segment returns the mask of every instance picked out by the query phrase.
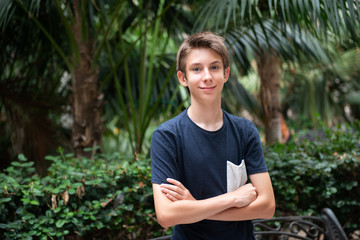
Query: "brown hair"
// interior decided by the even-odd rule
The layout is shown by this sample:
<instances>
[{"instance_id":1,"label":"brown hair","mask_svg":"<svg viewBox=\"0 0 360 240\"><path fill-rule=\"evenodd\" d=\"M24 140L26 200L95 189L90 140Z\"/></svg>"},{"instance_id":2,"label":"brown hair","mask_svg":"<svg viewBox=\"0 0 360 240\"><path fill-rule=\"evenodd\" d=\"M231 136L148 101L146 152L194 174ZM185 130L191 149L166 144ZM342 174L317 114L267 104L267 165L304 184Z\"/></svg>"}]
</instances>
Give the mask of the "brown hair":
<instances>
[{"instance_id":1,"label":"brown hair","mask_svg":"<svg viewBox=\"0 0 360 240\"><path fill-rule=\"evenodd\" d=\"M215 34L211 32L202 32L192 35L184 40L178 51L177 56L177 71L183 72L186 76L186 58L188 54L192 49L201 48L207 48L212 50L221 56L224 67L224 71L229 65L229 54L224 42L224 38Z\"/></svg>"}]
</instances>

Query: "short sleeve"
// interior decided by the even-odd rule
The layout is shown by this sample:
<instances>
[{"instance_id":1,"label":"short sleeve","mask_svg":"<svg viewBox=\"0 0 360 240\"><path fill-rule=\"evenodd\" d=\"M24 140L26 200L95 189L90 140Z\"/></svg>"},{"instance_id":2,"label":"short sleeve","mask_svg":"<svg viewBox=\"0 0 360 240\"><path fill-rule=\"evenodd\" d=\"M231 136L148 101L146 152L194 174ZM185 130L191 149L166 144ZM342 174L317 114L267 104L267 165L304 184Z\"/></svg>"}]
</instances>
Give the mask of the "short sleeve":
<instances>
[{"instance_id":1,"label":"short sleeve","mask_svg":"<svg viewBox=\"0 0 360 240\"><path fill-rule=\"evenodd\" d=\"M257 128L256 127L253 123L249 121L246 130L247 128L247 134L245 150L245 159L247 167L248 175L250 175L262 172L267 172L268 170L265 161L262 146Z\"/></svg>"},{"instance_id":2,"label":"short sleeve","mask_svg":"<svg viewBox=\"0 0 360 240\"><path fill-rule=\"evenodd\" d=\"M152 177L151 179L152 183L158 183L156 184L166 183L166 178L171 178L178 179L178 170L176 160L177 160L176 147L176 140L175 136L171 131L164 129L158 129L152 134L150 153L151 157Z\"/></svg>"}]
</instances>

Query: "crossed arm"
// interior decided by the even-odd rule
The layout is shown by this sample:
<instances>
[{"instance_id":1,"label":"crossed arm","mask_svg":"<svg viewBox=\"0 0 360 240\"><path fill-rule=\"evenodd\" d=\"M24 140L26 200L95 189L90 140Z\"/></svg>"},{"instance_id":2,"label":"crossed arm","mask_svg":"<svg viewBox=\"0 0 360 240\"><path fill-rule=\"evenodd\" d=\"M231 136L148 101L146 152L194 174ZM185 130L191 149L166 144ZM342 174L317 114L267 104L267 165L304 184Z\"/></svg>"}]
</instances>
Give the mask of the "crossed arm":
<instances>
[{"instance_id":1,"label":"crossed arm","mask_svg":"<svg viewBox=\"0 0 360 240\"><path fill-rule=\"evenodd\" d=\"M261 218L271 218L275 210L275 202L273 190L269 174L265 172L256 174L250 175L251 184L244 185L232 192L227 193L214 197L202 200L198 200L194 199L189 191L179 182L173 179L168 179L169 184L153 184L153 190L155 206L158 222L164 227L168 227L179 224L184 224L197 222L205 219L231 221L247 220Z\"/></svg>"}]
</instances>

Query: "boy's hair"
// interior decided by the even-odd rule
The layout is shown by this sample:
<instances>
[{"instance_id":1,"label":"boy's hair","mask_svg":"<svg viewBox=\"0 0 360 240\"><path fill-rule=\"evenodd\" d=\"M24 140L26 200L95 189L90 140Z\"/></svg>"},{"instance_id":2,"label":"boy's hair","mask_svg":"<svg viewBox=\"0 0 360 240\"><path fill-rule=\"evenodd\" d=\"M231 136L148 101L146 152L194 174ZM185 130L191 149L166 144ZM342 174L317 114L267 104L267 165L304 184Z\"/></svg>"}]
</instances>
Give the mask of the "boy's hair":
<instances>
[{"instance_id":1,"label":"boy's hair","mask_svg":"<svg viewBox=\"0 0 360 240\"><path fill-rule=\"evenodd\" d=\"M183 41L179 49L177 55L177 71L183 72L186 76L186 58L189 52L193 49L203 48L207 48L212 50L221 56L223 64L225 70L229 65L229 54L224 42L224 38L215 34L211 32L202 32L192 35Z\"/></svg>"}]
</instances>

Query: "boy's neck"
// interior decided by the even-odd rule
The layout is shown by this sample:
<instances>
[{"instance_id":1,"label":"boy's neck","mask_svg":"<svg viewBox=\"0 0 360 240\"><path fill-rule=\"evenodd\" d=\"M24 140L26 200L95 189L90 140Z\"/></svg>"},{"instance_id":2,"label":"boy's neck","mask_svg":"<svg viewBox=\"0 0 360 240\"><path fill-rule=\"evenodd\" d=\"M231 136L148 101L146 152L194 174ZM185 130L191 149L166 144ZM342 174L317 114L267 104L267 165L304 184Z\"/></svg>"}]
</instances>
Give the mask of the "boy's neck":
<instances>
[{"instance_id":1,"label":"boy's neck","mask_svg":"<svg viewBox=\"0 0 360 240\"><path fill-rule=\"evenodd\" d=\"M196 124L200 127L208 131L215 131L221 128L223 124L223 113L221 107L221 102L218 106L202 105L191 105L188 109L187 113L190 119Z\"/></svg>"}]
</instances>

